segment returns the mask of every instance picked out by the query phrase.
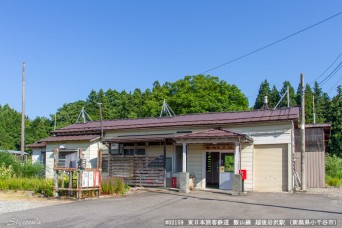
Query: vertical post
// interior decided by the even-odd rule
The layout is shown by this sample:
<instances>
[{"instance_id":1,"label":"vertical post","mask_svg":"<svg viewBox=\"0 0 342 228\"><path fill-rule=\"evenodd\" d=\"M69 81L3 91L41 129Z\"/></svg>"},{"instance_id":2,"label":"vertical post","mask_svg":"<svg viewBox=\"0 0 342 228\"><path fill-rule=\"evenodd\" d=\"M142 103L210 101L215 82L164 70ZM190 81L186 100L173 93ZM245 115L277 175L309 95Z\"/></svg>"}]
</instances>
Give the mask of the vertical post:
<instances>
[{"instance_id":1,"label":"vertical post","mask_svg":"<svg viewBox=\"0 0 342 228\"><path fill-rule=\"evenodd\" d=\"M55 112L54 119L54 132L56 129L56 114Z\"/></svg>"},{"instance_id":2,"label":"vertical post","mask_svg":"<svg viewBox=\"0 0 342 228\"><path fill-rule=\"evenodd\" d=\"M315 125L316 123L316 119L315 106L315 99L314 98L315 98L313 94L313 122Z\"/></svg>"},{"instance_id":3,"label":"vertical post","mask_svg":"<svg viewBox=\"0 0 342 228\"><path fill-rule=\"evenodd\" d=\"M305 100L304 81L304 76L305 75L301 74L301 125L300 129L301 143L301 176L302 182L301 189L302 191L306 191L306 169L305 158L306 160L305 151Z\"/></svg>"},{"instance_id":4,"label":"vertical post","mask_svg":"<svg viewBox=\"0 0 342 228\"><path fill-rule=\"evenodd\" d=\"M287 86L287 106L289 109L290 105L290 97L289 90L289 86Z\"/></svg>"},{"instance_id":5,"label":"vertical post","mask_svg":"<svg viewBox=\"0 0 342 228\"><path fill-rule=\"evenodd\" d=\"M164 187L166 187L166 141L164 138L163 145L164 159Z\"/></svg>"},{"instance_id":6,"label":"vertical post","mask_svg":"<svg viewBox=\"0 0 342 228\"><path fill-rule=\"evenodd\" d=\"M53 194L54 197L58 197L58 170L55 170L58 166L58 159L59 155L58 155L59 153L58 148L55 148L54 151L54 181Z\"/></svg>"},{"instance_id":7,"label":"vertical post","mask_svg":"<svg viewBox=\"0 0 342 228\"><path fill-rule=\"evenodd\" d=\"M239 169L241 169L240 164L240 146L239 142L236 142L235 145L234 161L234 174L239 174Z\"/></svg>"},{"instance_id":8,"label":"vertical post","mask_svg":"<svg viewBox=\"0 0 342 228\"><path fill-rule=\"evenodd\" d=\"M25 140L25 92L26 74L26 67L25 62L23 62L22 67L22 105L21 122L21 158L22 162L24 160L24 156Z\"/></svg>"},{"instance_id":9,"label":"vertical post","mask_svg":"<svg viewBox=\"0 0 342 228\"><path fill-rule=\"evenodd\" d=\"M182 161L183 159L182 168L182 172L186 172L187 171L186 169L187 167L186 168L187 159L186 161L187 155L186 157L187 151L187 145L188 144L184 143L182 145Z\"/></svg>"},{"instance_id":10,"label":"vertical post","mask_svg":"<svg viewBox=\"0 0 342 228\"><path fill-rule=\"evenodd\" d=\"M99 105L100 111L100 117L101 131L101 139L103 139L103 122L102 107L102 103L96 103Z\"/></svg>"}]
</instances>

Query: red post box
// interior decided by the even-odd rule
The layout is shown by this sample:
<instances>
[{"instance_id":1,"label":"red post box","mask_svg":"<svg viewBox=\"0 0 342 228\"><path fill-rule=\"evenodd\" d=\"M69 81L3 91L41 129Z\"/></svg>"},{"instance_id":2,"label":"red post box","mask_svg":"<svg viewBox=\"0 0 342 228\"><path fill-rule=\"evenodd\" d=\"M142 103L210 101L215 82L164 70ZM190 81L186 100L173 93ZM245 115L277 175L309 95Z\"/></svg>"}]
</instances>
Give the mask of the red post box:
<instances>
[{"instance_id":1,"label":"red post box","mask_svg":"<svg viewBox=\"0 0 342 228\"><path fill-rule=\"evenodd\" d=\"M176 177L172 177L171 180L171 186L172 188L176 188L177 186L177 178Z\"/></svg>"},{"instance_id":2,"label":"red post box","mask_svg":"<svg viewBox=\"0 0 342 228\"><path fill-rule=\"evenodd\" d=\"M244 180L248 179L247 178L247 170L243 169L239 170L239 172L240 176L241 174L241 179Z\"/></svg>"}]
</instances>

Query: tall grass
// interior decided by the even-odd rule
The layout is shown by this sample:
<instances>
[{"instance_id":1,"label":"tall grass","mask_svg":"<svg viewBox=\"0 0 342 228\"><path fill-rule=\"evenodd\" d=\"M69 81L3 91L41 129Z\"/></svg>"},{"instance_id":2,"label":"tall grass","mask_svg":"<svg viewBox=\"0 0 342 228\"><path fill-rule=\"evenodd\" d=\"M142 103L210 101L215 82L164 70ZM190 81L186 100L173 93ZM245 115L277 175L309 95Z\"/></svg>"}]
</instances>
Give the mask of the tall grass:
<instances>
[{"instance_id":1,"label":"tall grass","mask_svg":"<svg viewBox=\"0 0 342 228\"><path fill-rule=\"evenodd\" d=\"M335 155L330 156L329 153L326 157L326 184L330 186L341 186L342 184L342 158L339 157Z\"/></svg>"},{"instance_id":2,"label":"tall grass","mask_svg":"<svg viewBox=\"0 0 342 228\"><path fill-rule=\"evenodd\" d=\"M11 178L4 180L0 180L0 190L7 191L5 190L24 191L34 191L35 193L39 193L48 196L52 196L53 194L53 180L51 179L31 178Z\"/></svg>"},{"instance_id":3,"label":"tall grass","mask_svg":"<svg viewBox=\"0 0 342 228\"><path fill-rule=\"evenodd\" d=\"M125 183L123 179L118 177L107 177L109 178L102 179L101 185L101 189L103 194L125 194L129 188Z\"/></svg>"}]
</instances>

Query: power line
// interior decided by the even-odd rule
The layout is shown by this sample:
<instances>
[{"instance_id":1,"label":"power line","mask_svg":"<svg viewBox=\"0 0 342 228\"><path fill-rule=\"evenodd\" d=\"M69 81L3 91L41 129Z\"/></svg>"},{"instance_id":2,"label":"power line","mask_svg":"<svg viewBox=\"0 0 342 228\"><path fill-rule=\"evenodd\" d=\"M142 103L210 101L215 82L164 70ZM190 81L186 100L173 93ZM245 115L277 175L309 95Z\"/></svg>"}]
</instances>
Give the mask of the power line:
<instances>
[{"instance_id":1,"label":"power line","mask_svg":"<svg viewBox=\"0 0 342 228\"><path fill-rule=\"evenodd\" d=\"M336 88L336 86L338 86L342 80L342 75L340 75L340 76L336 84L335 84L329 89L327 93L329 94L332 90Z\"/></svg>"},{"instance_id":2,"label":"power line","mask_svg":"<svg viewBox=\"0 0 342 228\"><path fill-rule=\"evenodd\" d=\"M340 57L342 55L342 51L337 57L327 69L313 81L310 83L308 84L312 84L324 75L336 62Z\"/></svg>"},{"instance_id":3,"label":"power line","mask_svg":"<svg viewBox=\"0 0 342 228\"><path fill-rule=\"evenodd\" d=\"M342 14L342 11L322 20L316 23L298 31L292 34L278 40L269 44L259 48L253 51L247 53L224 63L214 67L202 72L201 74L204 74L208 72L216 69L234 62L253 54L260 51L265 49L274 45L290 38L301 33L310 29L329 20L334 18Z\"/></svg>"},{"instance_id":4,"label":"power line","mask_svg":"<svg viewBox=\"0 0 342 228\"><path fill-rule=\"evenodd\" d=\"M320 86L324 85L324 84L330 80L341 68L342 66L342 60L331 73L327 76L320 82L319 83Z\"/></svg>"}]
</instances>

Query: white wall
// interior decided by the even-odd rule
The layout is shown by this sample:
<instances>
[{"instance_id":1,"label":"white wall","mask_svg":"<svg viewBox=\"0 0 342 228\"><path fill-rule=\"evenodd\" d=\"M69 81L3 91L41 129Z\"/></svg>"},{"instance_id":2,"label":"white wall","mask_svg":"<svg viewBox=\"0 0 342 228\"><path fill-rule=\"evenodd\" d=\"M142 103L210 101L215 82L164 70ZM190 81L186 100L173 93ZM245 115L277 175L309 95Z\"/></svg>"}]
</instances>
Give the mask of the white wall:
<instances>
[{"instance_id":1,"label":"white wall","mask_svg":"<svg viewBox=\"0 0 342 228\"><path fill-rule=\"evenodd\" d=\"M78 141L76 142L69 142L61 143L63 142L55 143L47 143L46 150L46 178L53 178L54 153L53 153L55 148L60 148L58 147L62 144L64 145L66 149L76 149L81 148L84 153L84 157L87 161L86 166L88 168L96 168L97 164L97 153L102 144L97 141L92 142Z\"/></svg>"}]
</instances>

